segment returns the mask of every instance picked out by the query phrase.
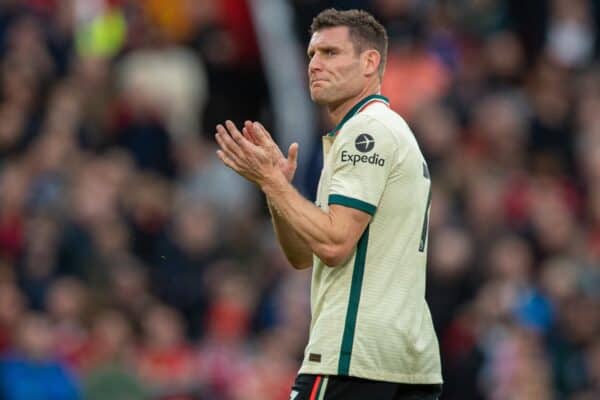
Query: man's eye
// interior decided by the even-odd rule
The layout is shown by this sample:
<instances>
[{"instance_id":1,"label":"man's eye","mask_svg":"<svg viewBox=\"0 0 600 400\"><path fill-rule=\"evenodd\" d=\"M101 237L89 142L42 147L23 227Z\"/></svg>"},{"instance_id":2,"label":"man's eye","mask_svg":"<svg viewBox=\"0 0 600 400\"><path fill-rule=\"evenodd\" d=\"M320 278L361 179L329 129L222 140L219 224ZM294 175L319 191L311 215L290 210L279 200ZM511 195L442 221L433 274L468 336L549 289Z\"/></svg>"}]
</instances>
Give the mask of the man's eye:
<instances>
[{"instance_id":1,"label":"man's eye","mask_svg":"<svg viewBox=\"0 0 600 400\"><path fill-rule=\"evenodd\" d=\"M326 53L327 56L332 56L336 54L337 53L333 50L327 50Z\"/></svg>"}]
</instances>

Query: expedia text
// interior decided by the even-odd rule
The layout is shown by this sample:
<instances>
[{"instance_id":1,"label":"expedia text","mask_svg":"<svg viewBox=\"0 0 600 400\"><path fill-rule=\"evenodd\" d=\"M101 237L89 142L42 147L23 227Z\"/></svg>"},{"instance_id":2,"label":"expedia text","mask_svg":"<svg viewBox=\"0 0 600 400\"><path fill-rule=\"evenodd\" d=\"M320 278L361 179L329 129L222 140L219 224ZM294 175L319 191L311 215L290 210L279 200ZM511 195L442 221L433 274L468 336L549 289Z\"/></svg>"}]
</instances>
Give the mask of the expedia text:
<instances>
[{"instance_id":1,"label":"expedia text","mask_svg":"<svg viewBox=\"0 0 600 400\"><path fill-rule=\"evenodd\" d=\"M351 154L344 150L341 155L341 162L352 162L353 166L359 163L364 163L381 166L384 166L385 162L385 159L381 158L379 154L375 153L371 155L367 155Z\"/></svg>"}]
</instances>

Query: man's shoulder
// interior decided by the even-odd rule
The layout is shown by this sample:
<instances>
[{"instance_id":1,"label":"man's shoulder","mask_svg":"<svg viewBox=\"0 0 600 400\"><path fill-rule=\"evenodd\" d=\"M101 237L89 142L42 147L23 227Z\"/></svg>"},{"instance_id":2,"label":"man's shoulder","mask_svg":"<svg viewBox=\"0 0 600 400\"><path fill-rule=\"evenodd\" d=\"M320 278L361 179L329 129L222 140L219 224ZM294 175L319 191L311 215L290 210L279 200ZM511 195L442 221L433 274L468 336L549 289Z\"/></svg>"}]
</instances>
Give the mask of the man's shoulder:
<instances>
[{"instance_id":1,"label":"man's shoulder","mask_svg":"<svg viewBox=\"0 0 600 400\"><path fill-rule=\"evenodd\" d=\"M386 137L391 140L396 141L401 137L404 132L410 131L407 124L401 116L388 107L382 104L374 104L359 113L358 113L347 121L342 130L351 133L363 133L367 132L375 134L382 137Z\"/></svg>"},{"instance_id":2,"label":"man's shoulder","mask_svg":"<svg viewBox=\"0 0 600 400\"><path fill-rule=\"evenodd\" d=\"M367 108L361 113L365 118L369 118L379 122L387 127L391 130L408 129L408 126L404 118L390 107L383 104L375 104L372 106Z\"/></svg>"}]
</instances>

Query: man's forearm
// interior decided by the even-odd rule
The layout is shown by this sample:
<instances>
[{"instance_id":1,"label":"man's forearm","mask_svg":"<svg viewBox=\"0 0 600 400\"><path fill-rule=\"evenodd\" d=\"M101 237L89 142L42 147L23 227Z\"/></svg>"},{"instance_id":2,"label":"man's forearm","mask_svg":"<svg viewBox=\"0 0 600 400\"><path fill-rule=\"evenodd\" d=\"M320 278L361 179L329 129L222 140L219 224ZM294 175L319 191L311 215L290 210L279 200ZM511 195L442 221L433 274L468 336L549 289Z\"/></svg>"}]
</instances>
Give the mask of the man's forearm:
<instances>
[{"instance_id":1,"label":"man's forearm","mask_svg":"<svg viewBox=\"0 0 600 400\"><path fill-rule=\"evenodd\" d=\"M293 186L284 179L280 178L270 180L261 186L275 215L282 219L306 244L309 249L328 265L335 265L340 261L338 255L345 252L349 249L341 249L342 246L348 247L347 237L350 230L350 221L340 221L335 225L331 213L326 213L300 195Z\"/></svg>"},{"instance_id":2,"label":"man's forearm","mask_svg":"<svg viewBox=\"0 0 600 400\"><path fill-rule=\"evenodd\" d=\"M307 244L282 217L279 213L267 198L267 202L272 218L272 222L278 241L288 260L294 268L301 269L306 268L312 265L312 256L313 254L310 248Z\"/></svg>"}]
</instances>

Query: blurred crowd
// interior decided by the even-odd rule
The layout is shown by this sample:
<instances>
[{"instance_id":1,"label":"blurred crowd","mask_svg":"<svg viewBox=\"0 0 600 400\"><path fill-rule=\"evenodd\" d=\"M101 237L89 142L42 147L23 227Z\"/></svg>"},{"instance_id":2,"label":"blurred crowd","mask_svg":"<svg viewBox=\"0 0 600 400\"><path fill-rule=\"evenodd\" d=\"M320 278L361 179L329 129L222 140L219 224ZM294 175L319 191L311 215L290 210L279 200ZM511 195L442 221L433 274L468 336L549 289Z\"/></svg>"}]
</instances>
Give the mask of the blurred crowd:
<instances>
[{"instance_id":1,"label":"blurred crowd","mask_svg":"<svg viewBox=\"0 0 600 400\"><path fill-rule=\"evenodd\" d=\"M215 124L229 118L236 122L259 119L271 128L275 118L253 15L264 2L247 0L2 0L0 8L0 400L48 399L287 400L308 335L310 271L293 271L277 246L260 192L218 162L212 137ZM374 13L388 29L391 47L382 92L411 125L429 164L433 182L427 294L442 349L445 384L443 399L533 400L540 399L592 400L600 398L600 63L600 1L594 0L339 0L288 0L294 16L295 46L303 53L311 19L325 7L364 8ZM296 184L310 197L314 193L320 167L320 137L330 126L323 119L320 131L309 133L314 142L305 178Z\"/></svg>"}]
</instances>

